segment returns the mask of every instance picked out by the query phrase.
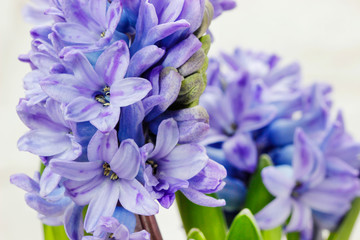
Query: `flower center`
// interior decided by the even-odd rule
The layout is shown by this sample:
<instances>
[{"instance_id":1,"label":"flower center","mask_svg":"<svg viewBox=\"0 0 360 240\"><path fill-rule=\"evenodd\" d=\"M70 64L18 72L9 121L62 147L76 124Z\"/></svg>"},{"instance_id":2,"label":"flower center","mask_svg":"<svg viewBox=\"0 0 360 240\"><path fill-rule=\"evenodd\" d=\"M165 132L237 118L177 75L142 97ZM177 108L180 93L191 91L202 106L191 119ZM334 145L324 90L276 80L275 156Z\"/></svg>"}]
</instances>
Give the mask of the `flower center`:
<instances>
[{"instance_id":1,"label":"flower center","mask_svg":"<svg viewBox=\"0 0 360 240\"><path fill-rule=\"evenodd\" d=\"M238 127L239 126L235 123L232 123L231 125L223 129L223 133L228 136L230 137L234 135Z\"/></svg>"},{"instance_id":2,"label":"flower center","mask_svg":"<svg viewBox=\"0 0 360 240\"><path fill-rule=\"evenodd\" d=\"M114 234L112 233L110 234L108 234L107 239L112 240L110 239L115 239L114 236Z\"/></svg>"},{"instance_id":3,"label":"flower center","mask_svg":"<svg viewBox=\"0 0 360 240\"><path fill-rule=\"evenodd\" d=\"M105 86L101 92L97 92L94 98L95 98L96 101L100 103L105 107L105 106L109 106L110 104L110 87L106 86Z\"/></svg>"},{"instance_id":4,"label":"flower center","mask_svg":"<svg viewBox=\"0 0 360 240\"><path fill-rule=\"evenodd\" d=\"M106 33L106 30L104 31L100 34L101 38L104 38Z\"/></svg>"},{"instance_id":5,"label":"flower center","mask_svg":"<svg viewBox=\"0 0 360 240\"><path fill-rule=\"evenodd\" d=\"M146 163L147 164L151 166L153 170L152 173L154 175L156 175L157 171L158 165L154 160L147 160Z\"/></svg>"},{"instance_id":6,"label":"flower center","mask_svg":"<svg viewBox=\"0 0 360 240\"><path fill-rule=\"evenodd\" d=\"M111 169L109 164L105 162L103 165L104 172L104 176L110 176L110 179L115 181L116 180L120 178L111 170Z\"/></svg>"},{"instance_id":7,"label":"flower center","mask_svg":"<svg viewBox=\"0 0 360 240\"><path fill-rule=\"evenodd\" d=\"M296 184L291 194L292 197L296 199L297 198L299 198L304 190L303 188L303 184L300 182L296 182Z\"/></svg>"}]
</instances>

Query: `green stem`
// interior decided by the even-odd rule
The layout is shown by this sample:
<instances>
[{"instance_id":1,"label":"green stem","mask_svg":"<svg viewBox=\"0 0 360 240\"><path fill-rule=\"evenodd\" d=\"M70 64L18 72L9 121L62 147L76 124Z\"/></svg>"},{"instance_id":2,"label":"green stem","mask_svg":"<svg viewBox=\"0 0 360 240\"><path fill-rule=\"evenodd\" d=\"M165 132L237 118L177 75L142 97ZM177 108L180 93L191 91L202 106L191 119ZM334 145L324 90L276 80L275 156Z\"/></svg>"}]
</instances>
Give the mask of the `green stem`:
<instances>
[{"instance_id":1,"label":"green stem","mask_svg":"<svg viewBox=\"0 0 360 240\"><path fill-rule=\"evenodd\" d=\"M181 193L177 191L176 195L176 199L182 220L186 233L187 233L193 228L198 228L205 236L207 240L221 240L225 239L227 230L225 220L221 208L219 207L214 208L210 207L205 207L197 205L191 202ZM215 193L210 196L215 197Z\"/></svg>"},{"instance_id":2,"label":"green stem","mask_svg":"<svg viewBox=\"0 0 360 240\"><path fill-rule=\"evenodd\" d=\"M44 236L44 240L69 240L65 232L65 230L63 226L50 226L43 224Z\"/></svg>"},{"instance_id":3,"label":"green stem","mask_svg":"<svg viewBox=\"0 0 360 240\"><path fill-rule=\"evenodd\" d=\"M343 220L339 228L338 228L336 232L332 232L329 237L328 240L347 240L349 239L355 223L359 214L360 210L360 198L356 198L352 203L352 207L347 214Z\"/></svg>"}]
</instances>

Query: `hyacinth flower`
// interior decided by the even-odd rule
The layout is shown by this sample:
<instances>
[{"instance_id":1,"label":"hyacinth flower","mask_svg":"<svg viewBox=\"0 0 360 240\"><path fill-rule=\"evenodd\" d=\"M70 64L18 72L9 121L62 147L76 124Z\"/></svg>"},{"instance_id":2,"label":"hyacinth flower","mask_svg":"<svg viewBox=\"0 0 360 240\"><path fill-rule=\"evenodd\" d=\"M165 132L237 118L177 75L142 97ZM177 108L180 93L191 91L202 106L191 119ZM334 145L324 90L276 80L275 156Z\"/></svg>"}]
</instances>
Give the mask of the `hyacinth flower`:
<instances>
[{"instance_id":1,"label":"hyacinth flower","mask_svg":"<svg viewBox=\"0 0 360 240\"><path fill-rule=\"evenodd\" d=\"M69 160L73 160L80 156L81 152L81 146L76 142L75 138L72 134L74 127L73 123L64 119L62 111L62 106L57 102L49 98L44 105L40 104L31 106L28 106L26 100L21 100L17 108L18 115L21 119L31 130L19 139L18 144L18 148L24 151L28 151L34 154L45 157L51 157L51 159Z\"/></svg>"},{"instance_id":2,"label":"hyacinth flower","mask_svg":"<svg viewBox=\"0 0 360 240\"><path fill-rule=\"evenodd\" d=\"M326 177L326 161L322 153L304 133L301 129L297 129L295 133L294 140L295 149L292 162L292 166L282 165L275 167L268 167L263 169L262 174L263 181L266 187L276 198L258 213L256 214L256 218L260 226L265 229L270 229L284 223L292 212L290 220L286 227L286 231L290 232L297 231L302 233L302 239L312 239L313 229L313 221L312 210L329 214L344 215L350 208L351 202L356 195L360 187L358 178L346 176L338 176Z\"/></svg>"},{"instance_id":3,"label":"hyacinth flower","mask_svg":"<svg viewBox=\"0 0 360 240\"><path fill-rule=\"evenodd\" d=\"M39 218L46 224L52 226L63 225L63 217L67 208L71 205L72 202L70 198L64 196L65 191L64 187L60 187L54 190L51 194L46 197L40 196L40 187L39 183L40 179L40 175L38 172L34 175L34 179L31 178L24 174L15 174L11 176L10 182L20 188L26 191L25 200L28 205L39 213Z\"/></svg>"},{"instance_id":4,"label":"hyacinth flower","mask_svg":"<svg viewBox=\"0 0 360 240\"><path fill-rule=\"evenodd\" d=\"M15 174L10 177L10 182L20 188L26 191L25 200L29 207L30 207L37 211L39 219L45 224L49 226L55 226L64 225L67 235L72 239L80 239L83 234L83 227L81 215L83 208L76 205L73 202L69 197L65 196L65 186L59 185L49 194L45 197L41 195L39 182L42 177L39 172L35 173L34 180L24 174Z\"/></svg>"},{"instance_id":5,"label":"hyacinth flower","mask_svg":"<svg viewBox=\"0 0 360 240\"><path fill-rule=\"evenodd\" d=\"M94 69L84 55L80 52L69 53L65 59L73 65L74 75L66 74L61 74L53 75L43 80L41 84L45 92L51 97L66 104L65 113L65 118L77 122L89 121L96 127L103 132L107 132L114 128L119 119L120 113L120 107L127 106L141 100L150 91L151 87L150 83L146 79L138 78L124 78L129 61L129 53L125 42L119 40L102 53L97 61Z\"/></svg>"},{"instance_id":6,"label":"hyacinth flower","mask_svg":"<svg viewBox=\"0 0 360 240\"><path fill-rule=\"evenodd\" d=\"M144 230L140 231L141 232L131 233L130 235L129 231L125 225L119 223L119 222L116 218L112 217L101 217L98 224L95 229L93 236L85 236L81 239L84 240L108 240L112 239L117 240L150 240L150 234Z\"/></svg>"},{"instance_id":7,"label":"hyacinth flower","mask_svg":"<svg viewBox=\"0 0 360 240\"><path fill-rule=\"evenodd\" d=\"M210 0L213 6L215 11L214 12L214 18L216 18L221 15L223 11L225 11L233 9L236 7L236 1L234 0Z\"/></svg>"},{"instance_id":8,"label":"hyacinth flower","mask_svg":"<svg viewBox=\"0 0 360 240\"><path fill-rule=\"evenodd\" d=\"M204 195L201 191L203 186L208 190L205 193L215 192L221 188L221 180L226 176L226 172L224 168L218 164L210 160L206 154L205 148L198 144L182 144L178 145L179 139L179 130L176 121L173 119L163 120L159 127L155 147L148 145L144 148L150 148L144 163L145 165L144 173L145 185L149 192L153 194L163 207L168 208L171 206L175 198L175 192L180 190L192 201L200 205L211 206L222 206L225 202L221 200L212 199ZM215 172L218 174L213 178L207 177L202 187L201 185L203 178L201 175L205 175L208 173ZM216 168L212 171L207 171L207 168ZM216 185L211 185L213 180Z\"/></svg>"},{"instance_id":9,"label":"hyacinth flower","mask_svg":"<svg viewBox=\"0 0 360 240\"><path fill-rule=\"evenodd\" d=\"M360 143L356 142L349 133L346 132L343 116L341 112L339 112L333 124L329 128L326 135L323 139L320 144L320 148L321 148L327 161L327 166L329 174L334 175L350 175L355 177L359 176L360 162L359 158L357 157L360 153Z\"/></svg>"},{"instance_id":10,"label":"hyacinth flower","mask_svg":"<svg viewBox=\"0 0 360 240\"><path fill-rule=\"evenodd\" d=\"M126 39L126 35L116 32L116 28L121 16L122 9L120 0L113 0L107 7L107 1L89 1L85 2L76 0L68 0L66 1L61 1L61 16L65 21L57 22L52 26L52 29L64 44L69 45L69 46L63 49L61 55L63 55L72 49L80 49L85 52L96 51L104 49L108 45L110 44L115 35L116 40Z\"/></svg>"},{"instance_id":11,"label":"hyacinth flower","mask_svg":"<svg viewBox=\"0 0 360 240\"><path fill-rule=\"evenodd\" d=\"M59 12L59 8L60 6L58 1L56 0L31 0L23 9L23 15L26 21L37 25L42 25L45 23L50 23L54 20L54 16L49 14L52 13L56 13L61 16L61 12Z\"/></svg>"},{"instance_id":12,"label":"hyacinth flower","mask_svg":"<svg viewBox=\"0 0 360 240\"><path fill-rule=\"evenodd\" d=\"M84 227L87 232L92 232L101 216L108 217L114 213L117 202L120 201L123 207L128 210L137 214L148 215L152 215L158 213L158 206L152 199L146 190L135 178L138 173L140 165L141 157L139 148L132 139L128 139L121 142L120 147L118 147L116 130L112 130L109 134L105 135L98 131L91 140L88 147L88 156L89 162L75 162L53 161L50 164L50 168L56 173L68 179L64 183L69 195L75 203L81 206L90 204L85 218Z\"/></svg>"},{"instance_id":13,"label":"hyacinth flower","mask_svg":"<svg viewBox=\"0 0 360 240\"><path fill-rule=\"evenodd\" d=\"M285 117L280 117L271 123L265 131L267 141L269 145L280 147L292 143L292 137L296 128L300 127L313 138L320 140L322 133L326 129L329 119L331 105L328 101L329 94L328 87L321 84L315 84L307 88L306 88L301 96L299 104L295 107L291 109L292 115Z\"/></svg>"},{"instance_id":14,"label":"hyacinth flower","mask_svg":"<svg viewBox=\"0 0 360 240\"><path fill-rule=\"evenodd\" d=\"M190 27L190 23L183 19L176 21L176 12L179 14L178 10L182 8L180 1L155 1L151 2L147 1L141 1L139 5L139 13L136 25L136 35L133 43L130 49L132 53L137 51L147 46L152 45L161 40L169 36L179 30L182 30ZM195 4L200 1L193 1Z\"/></svg>"},{"instance_id":15,"label":"hyacinth flower","mask_svg":"<svg viewBox=\"0 0 360 240\"><path fill-rule=\"evenodd\" d=\"M294 108L298 106L300 100L299 82L300 74L298 64L294 63L289 65L283 66L279 64L279 58L275 55L271 55L242 50L238 47L231 56L222 52L221 61L210 59L208 72L209 85L201 98L200 104L205 107L209 114L211 128L203 144L208 145L221 142L228 161L237 168L244 171L253 172L257 165L258 152L253 133L269 125L275 118L289 114ZM222 105L217 103L222 101Z\"/></svg>"},{"instance_id":16,"label":"hyacinth flower","mask_svg":"<svg viewBox=\"0 0 360 240\"><path fill-rule=\"evenodd\" d=\"M257 154L255 143L252 139L250 132L261 128L265 126L275 118L277 110L274 106L268 105L261 105L257 106L252 104L254 95L251 88L251 83L249 78L245 76L244 78L238 80L228 84L225 93L220 88L210 86L201 98L201 105L205 107L208 111L210 116L210 131L203 143L208 145L213 143L224 142L223 147L228 160L238 168L245 171L253 172L256 168Z\"/></svg>"}]
</instances>

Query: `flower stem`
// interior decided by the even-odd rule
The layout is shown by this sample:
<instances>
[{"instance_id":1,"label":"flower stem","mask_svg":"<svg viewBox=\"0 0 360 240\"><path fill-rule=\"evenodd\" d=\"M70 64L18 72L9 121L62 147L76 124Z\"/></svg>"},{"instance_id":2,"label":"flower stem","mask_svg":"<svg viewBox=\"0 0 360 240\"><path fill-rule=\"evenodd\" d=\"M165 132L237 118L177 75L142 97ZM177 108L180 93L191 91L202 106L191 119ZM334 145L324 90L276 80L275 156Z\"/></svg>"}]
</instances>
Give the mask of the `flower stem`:
<instances>
[{"instance_id":1,"label":"flower stem","mask_svg":"<svg viewBox=\"0 0 360 240\"><path fill-rule=\"evenodd\" d=\"M163 240L161 233L156 220L155 216L148 216L136 215L137 224L136 227L135 231L144 230L145 230L150 233L151 237L151 240Z\"/></svg>"}]
</instances>

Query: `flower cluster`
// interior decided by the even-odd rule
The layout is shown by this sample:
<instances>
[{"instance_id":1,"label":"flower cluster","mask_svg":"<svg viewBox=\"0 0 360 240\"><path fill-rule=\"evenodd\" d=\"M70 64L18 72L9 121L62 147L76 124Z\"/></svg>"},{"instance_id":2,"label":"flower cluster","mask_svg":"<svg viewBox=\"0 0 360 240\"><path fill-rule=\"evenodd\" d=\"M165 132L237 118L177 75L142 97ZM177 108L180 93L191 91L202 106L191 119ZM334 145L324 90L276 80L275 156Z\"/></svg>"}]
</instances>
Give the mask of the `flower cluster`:
<instances>
[{"instance_id":1,"label":"flower cluster","mask_svg":"<svg viewBox=\"0 0 360 240\"><path fill-rule=\"evenodd\" d=\"M312 239L317 230L326 229L335 230L345 213L350 209L352 200L360 193L359 171L360 167L360 145L346 132L341 111L334 120L330 114L332 103L330 97L331 88L325 84L317 84L307 87L300 85L301 73L298 64L282 65L278 56L236 49L233 55L222 54L220 60L210 59L208 74L208 85L199 103L206 108L209 114L210 130L202 143L207 149L210 157L226 166L228 173L225 188L218 194L227 200L226 212L237 212L244 204L249 178L257 168L260 154L269 154L275 165L266 167L261 172L262 180L266 188L276 198L255 215L257 222L262 229L270 229L283 225L287 232L300 232L302 240Z\"/></svg>"},{"instance_id":2,"label":"flower cluster","mask_svg":"<svg viewBox=\"0 0 360 240\"><path fill-rule=\"evenodd\" d=\"M46 21L50 24L36 27L31 30L32 48L28 54L21 56L21 60L30 64L32 71L24 77L25 98L20 100L17 111L21 119L30 129L18 142L18 148L40 156L44 169L32 179L24 175L12 175L11 182L28 192L25 199L28 205L38 211L44 223L50 225L64 225L69 239L150 239L147 232L132 233L136 225L133 214L152 215L157 213L160 205L168 209L174 201L176 191L180 191L192 202L206 206L222 206L226 202L204 195L223 189L226 170L221 165L209 159L203 146L198 143L209 129L207 112L197 104L206 84L207 55L211 38L205 34L213 15L213 7L210 2L203 0L166 0L162 1L142 0L43 0L37 2L36 9L28 10L28 17L40 21ZM84 236L84 230L94 236ZM85 220L81 215L86 210Z\"/></svg>"}]
</instances>

